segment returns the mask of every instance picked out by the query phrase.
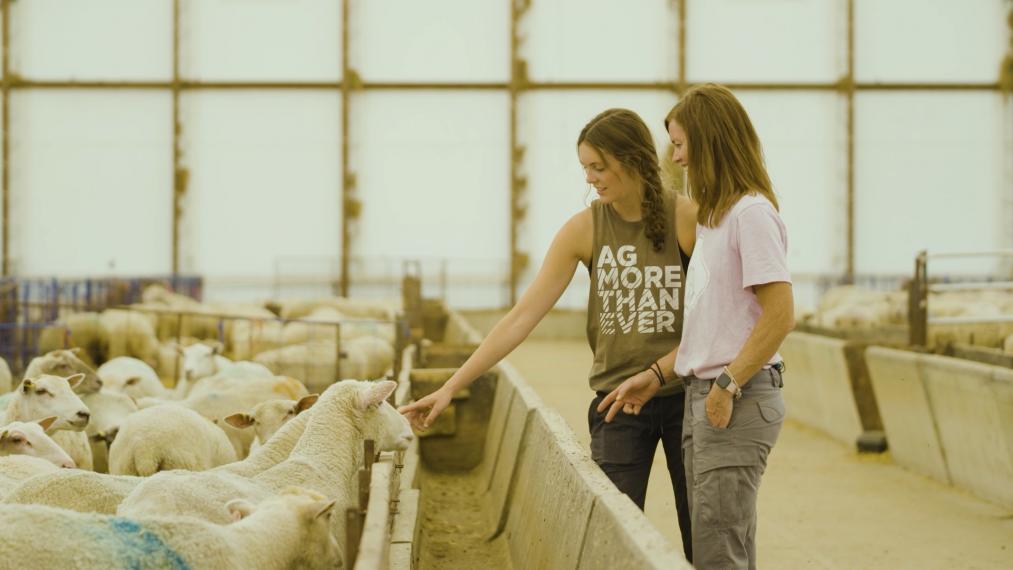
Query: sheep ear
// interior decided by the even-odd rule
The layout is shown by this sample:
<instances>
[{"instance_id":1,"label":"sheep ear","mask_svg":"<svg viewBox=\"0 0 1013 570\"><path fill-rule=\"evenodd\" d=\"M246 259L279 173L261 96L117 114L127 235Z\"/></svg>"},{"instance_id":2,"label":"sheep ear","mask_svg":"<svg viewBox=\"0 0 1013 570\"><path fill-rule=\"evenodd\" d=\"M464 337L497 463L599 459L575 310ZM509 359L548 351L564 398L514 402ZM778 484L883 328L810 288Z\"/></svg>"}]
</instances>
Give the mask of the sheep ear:
<instances>
[{"instance_id":1,"label":"sheep ear","mask_svg":"<svg viewBox=\"0 0 1013 570\"><path fill-rule=\"evenodd\" d=\"M72 389L76 388L76 387L82 383L85 378L85 374L81 373L72 375L66 378Z\"/></svg>"},{"instance_id":2,"label":"sheep ear","mask_svg":"<svg viewBox=\"0 0 1013 570\"><path fill-rule=\"evenodd\" d=\"M229 512L233 522L241 520L252 514L256 509L254 505L245 499L234 499L226 503L225 507Z\"/></svg>"},{"instance_id":3,"label":"sheep ear","mask_svg":"<svg viewBox=\"0 0 1013 570\"><path fill-rule=\"evenodd\" d=\"M312 519L315 520L321 517L329 516L332 512L336 504L336 500L332 500L325 503L316 503L316 506L318 506L314 512Z\"/></svg>"},{"instance_id":4,"label":"sheep ear","mask_svg":"<svg viewBox=\"0 0 1013 570\"><path fill-rule=\"evenodd\" d=\"M79 357L83 356L84 352L84 350L80 347L72 347L69 351L75 355L75 356Z\"/></svg>"},{"instance_id":5,"label":"sheep ear","mask_svg":"<svg viewBox=\"0 0 1013 570\"><path fill-rule=\"evenodd\" d=\"M380 404L398 387L396 382L384 380L370 383L371 385L360 392L360 408L364 410L371 406Z\"/></svg>"},{"instance_id":6,"label":"sheep ear","mask_svg":"<svg viewBox=\"0 0 1013 570\"><path fill-rule=\"evenodd\" d=\"M255 418L246 413L235 413L224 418L225 422L234 427L240 429L247 428L255 424Z\"/></svg>"},{"instance_id":7,"label":"sheep ear","mask_svg":"<svg viewBox=\"0 0 1013 570\"><path fill-rule=\"evenodd\" d=\"M318 401L319 395L317 394L311 394L301 398L297 403L295 409L296 414L300 413L308 409L314 405Z\"/></svg>"},{"instance_id":8,"label":"sheep ear","mask_svg":"<svg viewBox=\"0 0 1013 570\"><path fill-rule=\"evenodd\" d=\"M0 444L5 443L8 441L9 437L9 430L3 430L1 431L0 432Z\"/></svg>"},{"instance_id":9,"label":"sheep ear","mask_svg":"<svg viewBox=\"0 0 1013 570\"><path fill-rule=\"evenodd\" d=\"M139 383L141 379L140 377L136 376L128 378L125 382L125 386L133 386Z\"/></svg>"},{"instance_id":10,"label":"sheep ear","mask_svg":"<svg viewBox=\"0 0 1013 570\"><path fill-rule=\"evenodd\" d=\"M48 431L53 424L59 418L56 416L50 416L43 419L36 421L42 427L43 431Z\"/></svg>"},{"instance_id":11,"label":"sheep ear","mask_svg":"<svg viewBox=\"0 0 1013 570\"><path fill-rule=\"evenodd\" d=\"M214 340L209 340L205 343L210 346L212 350L212 354L219 355L224 351L224 346L221 342Z\"/></svg>"}]
</instances>

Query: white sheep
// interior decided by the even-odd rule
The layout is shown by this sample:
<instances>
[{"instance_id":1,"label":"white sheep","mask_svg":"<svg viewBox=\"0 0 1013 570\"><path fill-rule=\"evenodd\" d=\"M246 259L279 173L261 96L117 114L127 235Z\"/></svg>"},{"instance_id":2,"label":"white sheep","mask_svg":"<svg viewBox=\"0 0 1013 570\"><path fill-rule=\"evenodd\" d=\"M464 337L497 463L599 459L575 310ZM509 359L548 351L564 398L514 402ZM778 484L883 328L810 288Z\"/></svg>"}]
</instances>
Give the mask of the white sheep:
<instances>
[{"instance_id":1,"label":"white sheep","mask_svg":"<svg viewBox=\"0 0 1013 570\"><path fill-rule=\"evenodd\" d=\"M8 364L4 358L0 357L0 394L4 394L9 393L12 389L12 375Z\"/></svg>"},{"instance_id":2,"label":"white sheep","mask_svg":"<svg viewBox=\"0 0 1013 570\"><path fill-rule=\"evenodd\" d=\"M136 399L149 396L167 399L175 398L175 393L164 386L153 368L146 363L136 358L122 356L114 358L100 366L97 372L107 389L122 392Z\"/></svg>"},{"instance_id":3,"label":"white sheep","mask_svg":"<svg viewBox=\"0 0 1013 570\"><path fill-rule=\"evenodd\" d=\"M95 312L80 312L68 314L60 320L44 328L39 334L38 345L39 352L44 353L59 349L74 348L82 349L77 355L89 366L93 368L99 363L105 360L106 340L100 321L100 314Z\"/></svg>"},{"instance_id":4,"label":"white sheep","mask_svg":"<svg viewBox=\"0 0 1013 570\"><path fill-rule=\"evenodd\" d=\"M121 424L118 434L109 449L109 474L148 476L160 471L175 469L201 471L236 460L236 453L224 432L207 419L194 411L178 405L165 405L144 409L130 415Z\"/></svg>"},{"instance_id":5,"label":"white sheep","mask_svg":"<svg viewBox=\"0 0 1013 570\"><path fill-rule=\"evenodd\" d=\"M160 473L140 483L121 504L118 513L125 516L139 517L154 514L196 516L221 524L227 522L227 515L222 507L229 498L262 494L266 489L276 492L291 484L300 485L336 499L341 512L357 504L355 476L363 461L362 445L363 439L373 439L380 450L402 450L407 448L413 437L410 425L386 400L396 387L393 381L368 382L347 380L335 384L322 394L313 408L289 422L248 460L251 465L267 457L276 460L279 450L290 444L292 434L302 428L302 432L287 458L260 472L242 478L229 466L188 477L182 474ZM332 535L344 537L344 517L332 521Z\"/></svg>"},{"instance_id":6,"label":"white sheep","mask_svg":"<svg viewBox=\"0 0 1013 570\"><path fill-rule=\"evenodd\" d=\"M43 375L36 378L26 378L12 394L1 424L16 421L32 421L54 416L59 419L50 427L54 432L51 436L73 459L79 468L91 470L93 466L91 451L87 437L83 431L90 420L90 412L78 395L73 392L73 388L85 379L83 374L78 374L65 378L49 375Z\"/></svg>"},{"instance_id":7,"label":"white sheep","mask_svg":"<svg viewBox=\"0 0 1013 570\"><path fill-rule=\"evenodd\" d=\"M262 402L253 407L248 413L236 413L223 418L227 424L239 429L253 428L256 437L251 448L252 449L269 440L273 434L287 422L312 406L320 396L316 394L311 394L298 400L279 399Z\"/></svg>"},{"instance_id":8,"label":"white sheep","mask_svg":"<svg viewBox=\"0 0 1013 570\"><path fill-rule=\"evenodd\" d=\"M112 309L103 312L100 317L100 322L105 340L105 354L107 358L112 359L122 356L132 356L140 359L153 367L158 365L158 353L159 345L151 315L135 311Z\"/></svg>"},{"instance_id":9,"label":"white sheep","mask_svg":"<svg viewBox=\"0 0 1013 570\"><path fill-rule=\"evenodd\" d=\"M311 391L320 392L337 380L352 378L379 378L392 366L393 350L384 340L369 336L363 336L341 344L340 370L336 363L338 359L338 347L332 342L319 341L296 345L287 346L258 354L253 360L264 365L277 374L301 378Z\"/></svg>"},{"instance_id":10,"label":"white sheep","mask_svg":"<svg viewBox=\"0 0 1013 570\"><path fill-rule=\"evenodd\" d=\"M75 393L82 395L97 392L102 386L102 382L95 370L82 359L83 351L79 348L54 350L32 359L23 374L23 378L33 378L45 375L68 377L79 373L84 375L83 380L74 387Z\"/></svg>"},{"instance_id":11,"label":"white sheep","mask_svg":"<svg viewBox=\"0 0 1013 570\"><path fill-rule=\"evenodd\" d=\"M38 476L54 473L62 470L62 468L45 459L32 456L20 454L16 455L0 456L0 500L4 500L16 489L20 488L26 481L31 480ZM71 472L69 469L61 472Z\"/></svg>"},{"instance_id":12,"label":"white sheep","mask_svg":"<svg viewBox=\"0 0 1013 570\"><path fill-rule=\"evenodd\" d=\"M34 505L0 505L0 559L19 568L288 568L333 569L340 561L337 542L328 532L332 519L345 517L334 515L335 502L314 493L291 488L281 495L266 500L255 507L244 501L231 501L228 506L235 523L219 525L195 519L156 517L134 520L92 513L80 513Z\"/></svg>"},{"instance_id":13,"label":"white sheep","mask_svg":"<svg viewBox=\"0 0 1013 570\"><path fill-rule=\"evenodd\" d=\"M94 471L101 473L108 473L108 451L118 432L121 425L125 418L139 409L136 402L130 396L116 391L103 389L98 392L82 396L82 400L92 413L85 431L88 437L92 453Z\"/></svg>"},{"instance_id":14,"label":"white sheep","mask_svg":"<svg viewBox=\"0 0 1013 570\"><path fill-rule=\"evenodd\" d=\"M35 457L49 462L60 468L75 468L76 466L72 458L45 432L56 422L57 417L51 416L34 422L26 422L14 421L0 428L0 456L23 455Z\"/></svg>"}]
</instances>

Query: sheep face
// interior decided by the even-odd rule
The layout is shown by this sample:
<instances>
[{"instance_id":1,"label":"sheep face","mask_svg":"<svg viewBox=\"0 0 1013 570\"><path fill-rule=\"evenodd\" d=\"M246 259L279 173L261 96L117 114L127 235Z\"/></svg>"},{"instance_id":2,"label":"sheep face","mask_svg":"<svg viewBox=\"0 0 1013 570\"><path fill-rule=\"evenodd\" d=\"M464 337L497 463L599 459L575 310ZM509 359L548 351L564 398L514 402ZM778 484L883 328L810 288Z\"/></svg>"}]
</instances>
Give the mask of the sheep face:
<instances>
[{"instance_id":1,"label":"sheep face","mask_svg":"<svg viewBox=\"0 0 1013 570\"><path fill-rule=\"evenodd\" d=\"M380 451L406 450L414 437L409 421L386 400L398 386L396 382L386 380L374 382L360 382L359 393L359 407L363 414L364 425L363 429L364 437L376 441Z\"/></svg>"},{"instance_id":2,"label":"sheep face","mask_svg":"<svg viewBox=\"0 0 1013 570\"><path fill-rule=\"evenodd\" d=\"M290 487L281 494L264 500L257 507L242 499L230 500L226 505L234 520L261 518L299 529L299 543L300 554L292 567L313 570L328 570L342 566L340 551L337 541L330 531L331 523L334 514L336 502L310 490L294 487Z\"/></svg>"},{"instance_id":3,"label":"sheep face","mask_svg":"<svg viewBox=\"0 0 1013 570\"><path fill-rule=\"evenodd\" d=\"M75 374L84 374L84 378L73 390L78 394L86 394L97 392L102 386L102 382L93 369L82 361L78 356L82 349L78 348L55 350L35 359L31 364L38 366L32 372L38 374L45 374L63 377L68 377Z\"/></svg>"},{"instance_id":4,"label":"sheep face","mask_svg":"<svg viewBox=\"0 0 1013 570\"><path fill-rule=\"evenodd\" d=\"M182 359L182 372L185 378L191 382L198 379L214 375L219 370L214 357L220 353L221 345L216 343L214 346L204 343L197 343L186 347L179 349Z\"/></svg>"},{"instance_id":5,"label":"sheep face","mask_svg":"<svg viewBox=\"0 0 1013 570\"><path fill-rule=\"evenodd\" d=\"M76 464L70 456L50 437L44 432L58 420L53 415L37 422L12 422L0 429L0 456L13 455L27 455L48 461L59 467L66 468L75 468Z\"/></svg>"},{"instance_id":6,"label":"sheep face","mask_svg":"<svg viewBox=\"0 0 1013 570\"><path fill-rule=\"evenodd\" d=\"M55 430L63 429L77 431L84 430L90 419L90 411L72 389L84 380L84 374L78 374L65 378L49 375L25 379L18 388L19 396L17 400L17 419L34 419L55 416L59 419L51 428Z\"/></svg>"},{"instance_id":7,"label":"sheep face","mask_svg":"<svg viewBox=\"0 0 1013 570\"><path fill-rule=\"evenodd\" d=\"M304 397L299 400L269 400L256 405L249 413L237 413L224 418L225 422L239 429L253 427L260 442L265 443L286 423L300 413L310 408L317 400L319 396L315 393Z\"/></svg>"},{"instance_id":8,"label":"sheep face","mask_svg":"<svg viewBox=\"0 0 1013 570\"><path fill-rule=\"evenodd\" d=\"M124 419L129 415L139 409L136 403L129 395L109 390L103 390L98 393L86 396L83 400L88 407L92 414L86 432L90 439L95 442L104 441L108 446L112 443Z\"/></svg>"}]
</instances>

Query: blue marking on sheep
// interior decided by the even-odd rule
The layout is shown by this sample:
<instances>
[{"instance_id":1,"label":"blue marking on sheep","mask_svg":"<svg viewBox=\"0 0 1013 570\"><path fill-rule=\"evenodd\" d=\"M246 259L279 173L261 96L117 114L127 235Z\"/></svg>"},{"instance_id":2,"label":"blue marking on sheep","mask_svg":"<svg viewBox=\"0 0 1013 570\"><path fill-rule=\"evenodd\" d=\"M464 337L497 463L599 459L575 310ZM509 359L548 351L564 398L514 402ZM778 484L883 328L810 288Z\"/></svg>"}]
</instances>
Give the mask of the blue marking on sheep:
<instances>
[{"instance_id":1,"label":"blue marking on sheep","mask_svg":"<svg viewBox=\"0 0 1013 570\"><path fill-rule=\"evenodd\" d=\"M183 560L181 556L164 542L154 533L146 529L136 521L115 517L109 520L110 527L122 546L119 550L125 557L124 565L131 570L138 570L154 566L169 568L173 570L190 570L190 566Z\"/></svg>"}]
</instances>

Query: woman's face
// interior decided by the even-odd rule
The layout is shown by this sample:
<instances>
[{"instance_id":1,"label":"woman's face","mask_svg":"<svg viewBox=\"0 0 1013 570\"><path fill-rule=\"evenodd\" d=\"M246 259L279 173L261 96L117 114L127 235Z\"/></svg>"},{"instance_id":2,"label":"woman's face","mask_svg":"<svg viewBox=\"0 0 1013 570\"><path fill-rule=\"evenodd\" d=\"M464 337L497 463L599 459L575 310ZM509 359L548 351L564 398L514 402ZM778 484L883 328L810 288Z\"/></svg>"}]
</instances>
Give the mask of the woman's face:
<instances>
[{"instance_id":1,"label":"woman's face","mask_svg":"<svg viewBox=\"0 0 1013 570\"><path fill-rule=\"evenodd\" d=\"M684 168L688 168L687 142L685 132L679 124L674 120L670 120L668 124L668 133L674 148L671 160Z\"/></svg>"},{"instance_id":2,"label":"woman's face","mask_svg":"<svg viewBox=\"0 0 1013 570\"><path fill-rule=\"evenodd\" d=\"M606 153L602 153L586 143L581 143L578 147L578 155L581 165L585 172L586 182L595 188L599 198L604 203L612 202L625 198L630 192L634 191L631 177L627 175L616 158Z\"/></svg>"}]
</instances>

